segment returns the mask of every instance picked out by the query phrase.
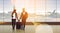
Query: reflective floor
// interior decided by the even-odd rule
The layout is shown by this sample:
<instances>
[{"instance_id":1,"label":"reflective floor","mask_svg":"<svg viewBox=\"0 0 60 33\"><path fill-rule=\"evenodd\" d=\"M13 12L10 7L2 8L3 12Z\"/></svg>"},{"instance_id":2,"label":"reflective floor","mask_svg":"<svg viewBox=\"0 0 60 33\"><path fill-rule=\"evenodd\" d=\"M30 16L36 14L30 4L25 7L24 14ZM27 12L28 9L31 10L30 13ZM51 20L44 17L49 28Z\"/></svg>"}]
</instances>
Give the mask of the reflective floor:
<instances>
[{"instance_id":1,"label":"reflective floor","mask_svg":"<svg viewBox=\"0 0 60 33\"><path fill-rule=\"evenodd\" d=\"M38 25L26 25L25 30L26 31L19 29L12 30L12 26L10 25L0 25L0 33L60 33L60 25L47 25L42 24Z\"/></svg>"},{"instance_id":2,"label":"reflective floor","mask_svg":"<svg viewBox=\"0 0 60 33\"><path fill-rule=\"evenodd\" d=\"M24 30L18 29L12 30L12 26L10 25L0 25L0 33L24 33Z\"/></svg>"}]
</instances>

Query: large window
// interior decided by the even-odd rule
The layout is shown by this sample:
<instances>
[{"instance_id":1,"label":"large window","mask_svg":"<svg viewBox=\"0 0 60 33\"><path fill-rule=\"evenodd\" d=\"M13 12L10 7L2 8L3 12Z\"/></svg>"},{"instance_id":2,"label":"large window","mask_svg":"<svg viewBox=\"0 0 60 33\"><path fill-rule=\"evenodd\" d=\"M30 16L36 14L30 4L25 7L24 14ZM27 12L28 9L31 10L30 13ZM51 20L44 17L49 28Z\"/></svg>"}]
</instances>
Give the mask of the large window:
<instances>
[{"instance_id":1,"label":"large window","mask_svg":"<svg viewBox=\"0 0 60 33\"><path fill-rule=\"evenodd\" d=\"M25 9L28 13L29 14L28 17L27 22L60 22L60 0L0 0L0 21L9 22L11 22L11 12L13 11L14 5L16 9L18 14L18 17L20 17L22 10L22 8L26 8Z\"/></svg>"},{"instance_id":2,"label":"large window","mask_svg":"<svg viewBox=\"0 0 60 33\"><path fill-rule=\"evenodd\" d=\"M0 22L3 22L3 0L0 0Z\"/></svg>"}]
</instances>

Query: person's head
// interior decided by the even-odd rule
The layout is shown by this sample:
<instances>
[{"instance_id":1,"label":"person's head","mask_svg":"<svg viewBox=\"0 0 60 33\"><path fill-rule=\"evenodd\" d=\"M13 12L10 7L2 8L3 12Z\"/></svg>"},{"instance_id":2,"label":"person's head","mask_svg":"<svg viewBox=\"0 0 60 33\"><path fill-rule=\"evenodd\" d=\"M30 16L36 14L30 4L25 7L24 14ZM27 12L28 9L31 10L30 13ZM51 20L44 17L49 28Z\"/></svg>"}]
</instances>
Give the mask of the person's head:
<instances>
[{"instance_id":1,"label":"person's head","mask_svg":"<svg viewBox=\"0 0 60 33\"><path fill-rule=\"evenodd\" d=\"M13 8L13 12L16 12L15 5Z\"/></svg>"},{"instance_id":2,"label":"person's head","mask_svg":"<svg viewBox=\"0 0 60 33\"><path fill-rule=\"evenodd\" d=\"M16 12L16 9L14 9L14 12Z\"/></svg>"},{"instance_id":3,"label":"person's head","mask_svg":"<svg viewBox=\"0 0 60 33\"><path fill-rule=\"evenodd\" d=\"M21 9L24 11L21 12L25 12L25 8Z\"/></svg>"}]
</instances>

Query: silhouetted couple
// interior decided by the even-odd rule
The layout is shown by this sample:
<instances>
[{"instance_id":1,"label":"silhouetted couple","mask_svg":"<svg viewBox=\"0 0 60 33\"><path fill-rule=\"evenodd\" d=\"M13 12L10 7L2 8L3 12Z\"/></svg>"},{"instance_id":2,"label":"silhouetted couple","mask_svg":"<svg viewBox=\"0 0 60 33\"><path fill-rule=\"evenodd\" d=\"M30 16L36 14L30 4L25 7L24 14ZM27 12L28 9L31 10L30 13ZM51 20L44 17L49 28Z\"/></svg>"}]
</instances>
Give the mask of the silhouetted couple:
<instances>
[{"instance_id":1,"label":"silhouetted couple","mask_svg":"<svg viewBox=\"0 0 60 33\"><path fill-rule=\"evenodd\" d=\"M22 22L21 22L23 27L25 27L22 29L26 29L25 28L26 19L28 18L28 14L25 10L25 8L23 8L22 11L20 18L18 19L18 15L17 14L16 9L14 9L11 16L12 16L12 25L13 31L15 29L16 21L17 20L19 21L21 18Z\"/></svg>"}]
</instances>

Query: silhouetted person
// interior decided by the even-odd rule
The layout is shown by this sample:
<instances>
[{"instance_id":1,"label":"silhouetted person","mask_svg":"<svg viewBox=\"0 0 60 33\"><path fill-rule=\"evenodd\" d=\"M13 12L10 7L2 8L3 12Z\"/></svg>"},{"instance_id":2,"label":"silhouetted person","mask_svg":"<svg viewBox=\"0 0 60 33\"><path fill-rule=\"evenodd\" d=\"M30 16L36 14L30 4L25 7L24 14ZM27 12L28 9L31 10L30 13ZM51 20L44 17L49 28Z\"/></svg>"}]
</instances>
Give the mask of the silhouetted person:
<instances>
[{"instance_id":1,"label":"silhouetted person","mask_svg":"<svg viewBox=\"0 0 60 33\"><path fill-rule=\"evenodd\" d=\"M23 8L22 11L20 19L22 20L22 26L24 26L23 30L24 29L25 29L26 18L27 19L28 18L28 14L25 10L25 8Z\"/></svg>"},{"instance_id":2,"label":"silhouetted person","mask_svg":"<svg viewBox=\"0 0 60 33\"><path fill-rule=\"evenodd\" d=\"M13 31L15 29L16 19L18 19L16 9L14 9L11 16L12 16L12 25Z\"/></svg>"}]
</instances>

